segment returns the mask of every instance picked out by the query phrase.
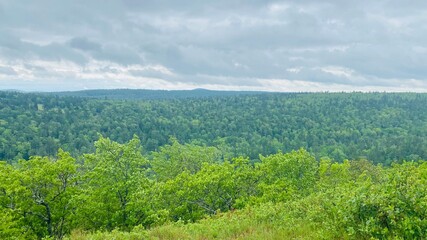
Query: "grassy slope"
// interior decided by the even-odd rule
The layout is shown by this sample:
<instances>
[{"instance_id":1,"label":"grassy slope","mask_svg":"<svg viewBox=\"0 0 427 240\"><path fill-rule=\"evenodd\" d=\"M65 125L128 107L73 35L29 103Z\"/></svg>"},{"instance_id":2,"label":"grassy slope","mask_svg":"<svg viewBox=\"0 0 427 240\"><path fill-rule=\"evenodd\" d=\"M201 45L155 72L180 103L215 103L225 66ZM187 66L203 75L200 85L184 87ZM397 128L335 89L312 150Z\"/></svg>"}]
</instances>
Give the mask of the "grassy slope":
<instances>
[{"instance_id":1,"label":"grassy slope","mask_svg":"<svg viewBox=\"0 0 427 240\"><path fill-rule=\"evenodd\" d=\"M320 226L319 223L310 222L303 216L297 217L292 215L297 213L291 209L293 205L275 204L265 204L263 205L221 214L200 221L196 223L187 224L179 223L173 223L153 228L150 230L135 229L131 233L115 231L109 233L101 232L87 234L82 232L76 231L71 234L70 239L89 239L93 240L110 239L208 239L292 239L331 239L335 237L327 230L327 226Z\"/></svg>"}]
</instances>

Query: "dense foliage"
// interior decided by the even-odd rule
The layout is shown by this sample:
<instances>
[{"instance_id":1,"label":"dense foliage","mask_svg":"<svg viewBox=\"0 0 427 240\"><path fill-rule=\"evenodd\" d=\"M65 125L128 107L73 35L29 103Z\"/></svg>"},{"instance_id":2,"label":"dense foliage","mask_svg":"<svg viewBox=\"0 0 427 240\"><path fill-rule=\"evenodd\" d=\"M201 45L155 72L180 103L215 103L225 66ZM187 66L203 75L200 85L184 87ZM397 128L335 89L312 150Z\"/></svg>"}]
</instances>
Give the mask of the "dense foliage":
<instances>
[{"instance_id":1,"label":"dense foliage","mask_svg":"<svg viewBox=\"0 0 427 240\"><path fill-rule=\"evenodd\" d=\"M258 159L259 154L267 155L281 151L286 152L304 147L318 158L326 156L337 160L366 158L385 165L404 159L410 160L427 159L427 94L405 93L397 94L375 93L335 93L291 94L261 93L249 95L236 95L199 98L183 98L184 92L175 93L171 91L172 96L179 95L180 99L134 101L128 100L106 100L8 92L0 92L0 159L10 160L27 159L34 155L53 156L60 147L75 157L84 153L92 153L95 149L93 143L98 137L99 133L121 143L128 141L136 134L147 152L157 150L168 142L171 135L184 144L192 142L219 148L222 158L237 156L248 156L251 160ZM129 90L111 91L113 97L137 94ZM109 91L101 91L96 93L107 96Z\"/></svg>"},{"instance_id":2,"label":"dense foliage","mask_svg":"<svg viewBox=\"0 0 427 240\"><path fill-rule=\"evenodd\" d=\"M390 238L421 239L427 238L427 162L406 162L388 167L373 164L366 160L335 162L327 158L318 160L304 149L260 157L260 162L254 164L244 157L225 159L221 158L220 150L214 147L203 147L191 144L181 144L175 139L146 157L142 155L139 140L136 136L126 144L120 144L102 137L95 143L96 151L91 154L86 154L77 161L66 152L59 150L56 158L32 157L28 161L22 160L13 165L3 162L0 166L0 238L37 239L48 237L52 238L91 239L185 239L189 238L200 239L257 239L303 238L310 239L384 239Z\"/></svg>"},{"instance_id":3,"label":"dense foliage","mask_svg":"<svg viewBox=\"0 0 427 240\"><path fill-rule=\"evenodd\" d=\"M313 239L427 239L427 163L420 159L427 159L427 94L344 93L294 94L257 94L159 100L111 100L9 92L0 92L0 158L7 161L0 161L0 239L216 239L279 239L288 238Z\"/></svg>"}]
</instances>

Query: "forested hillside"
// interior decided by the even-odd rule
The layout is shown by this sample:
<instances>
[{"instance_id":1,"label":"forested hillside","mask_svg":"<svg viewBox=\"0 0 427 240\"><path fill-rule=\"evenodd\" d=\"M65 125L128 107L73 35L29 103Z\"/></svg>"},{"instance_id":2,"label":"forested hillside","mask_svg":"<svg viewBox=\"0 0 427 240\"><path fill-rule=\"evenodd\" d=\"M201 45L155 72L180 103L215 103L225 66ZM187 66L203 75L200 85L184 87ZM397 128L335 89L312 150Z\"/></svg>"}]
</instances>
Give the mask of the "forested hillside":
<instances>
[{"instance_id":1,"label":"forested hillside","mask_svg":"<svg viewBox=\"0 0 427 240\"><path fill-rule=\"evenodd\" d=\"M147 156L142 156L139 139L135 137L126 144L119 144L106 138L101 138L95 143L96 153L82 155L76 159L60 149L56 158L34 157L14 164L0 163L0 239L237 239L425 239L427 235L427 163L423 161L394 164L390 167L375 165L366 160L345 161L337 163L325 158L318 160L304 149L287 153L278 153L260 157L260 162L253 164L245 157L223 159L220 149L179 143L175 140Z\"/></svg>"},{"instance_id":2,"label":"forested hillside","mask_svg":"<svg viewBox=\"0 0 427 240\"><path fill-rule=\"evenodd\" d=\"M75 156L94 151L93 142L101 135L122 143L127 142L135 134L139 137L146 152L155 150L169 142L171 136L183 143L193 142L203 145L218 147L226 157L239 156L247 156L254 161L260 153L264 155L275 153L279 150L286 152L304 147L318 158L326 156L336 160L367 158L377 163L389 164L393 161L427 159L427 94L403 93L312 93L308 94L286 93L263 93L248 95L159 100L116 100L94 99L11 92L0 92L0 159L8 160L27 159L32 155L54 156L59 147ZM107 91L102 91L104 97Z\"/></svg>"},{"instance_id":3,"label":"forested hillside","mask_svg":"<svg viewBox=\"0 0 427 240\"><path fill-rule=\"evenodd\" d=\"M288 94L268 93L245 95L156 100L112 100L10 92L0 92L0 158L7 161L0 161L0 239L293 239L423 239L427 237L427 163L421 159L427 159L427 94L345 93Z\"/></svg>"}]
</instances>

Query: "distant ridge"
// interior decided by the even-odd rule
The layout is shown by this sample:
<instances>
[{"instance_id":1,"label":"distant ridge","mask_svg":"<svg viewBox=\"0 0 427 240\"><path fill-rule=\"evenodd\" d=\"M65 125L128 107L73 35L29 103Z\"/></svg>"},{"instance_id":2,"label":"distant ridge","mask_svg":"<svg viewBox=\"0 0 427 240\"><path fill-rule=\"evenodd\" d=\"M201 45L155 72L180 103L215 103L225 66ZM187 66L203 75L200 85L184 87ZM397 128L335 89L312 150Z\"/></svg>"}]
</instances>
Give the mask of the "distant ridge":
<instances>
[{"instance_id":1,"label":"distant ridge","mask_svg":"<svg viewBox=\"0 0 427 240\"><path fill-rule=\"evenodd\" d=\"M5 92L14 92L25 93L25 91L16 89L0 89L0 91Z\"/></svg>"},{"instance_id":2,"label":"distant ridge","mask_svg":"<svg viewBox=\"0 0 427 240\"><path fill-rule=\"evenodd\" d=\"M62 96L69 96L90 98L107 99L128 99L143 100L166 99L200 98L211 97L231 96L246 95L262 94L267 92L255 91L218 91L199 88L198 89L188 90L158 90L136 89L102 89L92 90L72 91L56 92L42 93L44 94Z\"/></svg>"}]
</instances>

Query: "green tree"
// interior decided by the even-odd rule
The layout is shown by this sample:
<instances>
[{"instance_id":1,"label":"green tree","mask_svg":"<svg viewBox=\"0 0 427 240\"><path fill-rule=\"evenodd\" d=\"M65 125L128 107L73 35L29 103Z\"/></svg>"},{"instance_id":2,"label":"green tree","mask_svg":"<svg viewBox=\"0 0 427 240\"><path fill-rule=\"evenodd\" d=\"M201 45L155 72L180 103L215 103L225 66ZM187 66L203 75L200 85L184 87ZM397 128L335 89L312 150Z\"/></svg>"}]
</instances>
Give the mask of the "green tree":
<instances>
[{"instance_id":1,"label":"green tree","mask_svg":"<svg viewBox=\"0 0 427 240\"><path fill-rule=\"evenodd\" d=\"M156 177L159 181L163 181L174 178L184 171L188 171L191 175L197 172L201 169L203 163L210 163L219 162L221 159L221 153L216 147L204 147L191 144L180 144L176 138L171 138L171 145L167 145L160 148L160 151L152 153L152 159L150 163Z\"/></svg>"},{"instance_id":2,"label":"green tree","mask_svg":"<svg viewBox=\"0 0 427 240\"><path fill-rule=\"evenodd\" d=\"M40 238L47 236L57 238L61 238L70 231L71 225L70 218L73 208L71 200L76 188L76 167L75 160L71 157L69 153L59 150L57 159L52 159L40 157L32 157L27 161L21 160L16 167L6 166L2 166L2 181L0 189L2 190L2 205L5 221L12 225L12 229L18 227L24 231L20 234L33 234Z\"/></svg>"},{"instance_id":3,"label":"green tree","mask_svg":"<svg viewBox=\"0 0 427 240\"><path fill-rule=\"evenodd\" d=\"M147 160L142 156L141 152L140 141L135 135L132 140L125 144L121 144L102 137L95 143L96 153L92 154L86 154L84 157L85 162L83 168L84 172L79 196L75 199L79 207L77 217L80 227L91 229L104 229L111 230L115 228L127 229L142 222L142 217L137 215L142 213L133 208L134 196L138 188L149 185L149 181L146 177L147 167Z\"/></svg>"},{"instance_id":4,"label":"green tree","mask_svg":"<svg viewBox=\"0 0 427 240\"><path fill-rule=\"evenodd\" d=\"M256 184L258 180L253 167L246 158L241 157L220 163L203 163L201 169L197 172L193 174L186 170L174 178L163 182L159 182L155 188L158 192L157 196L153 198L158 204L157 208L166 210L169 214L171 220L178 221L176 220L194 221L199 219L206 215L212 215L238 208L242 208L247 203L249 198L256 194Z\"/></svg>"},{"instance_id":5,"label":"green tree","mask_svg":"<svg viewBox=\"0 0 427 240\"><path fill-rule=\"evenodd\" d=\"M317 180L317 176L318 164L314 157L304 149L284 154L280 152L266 157L260 156L261 162L256 165L260 180L259 188L262 201L281 201L290 199L296 196L307 195L313 190Z\"/></svg>"}]
</instances>

